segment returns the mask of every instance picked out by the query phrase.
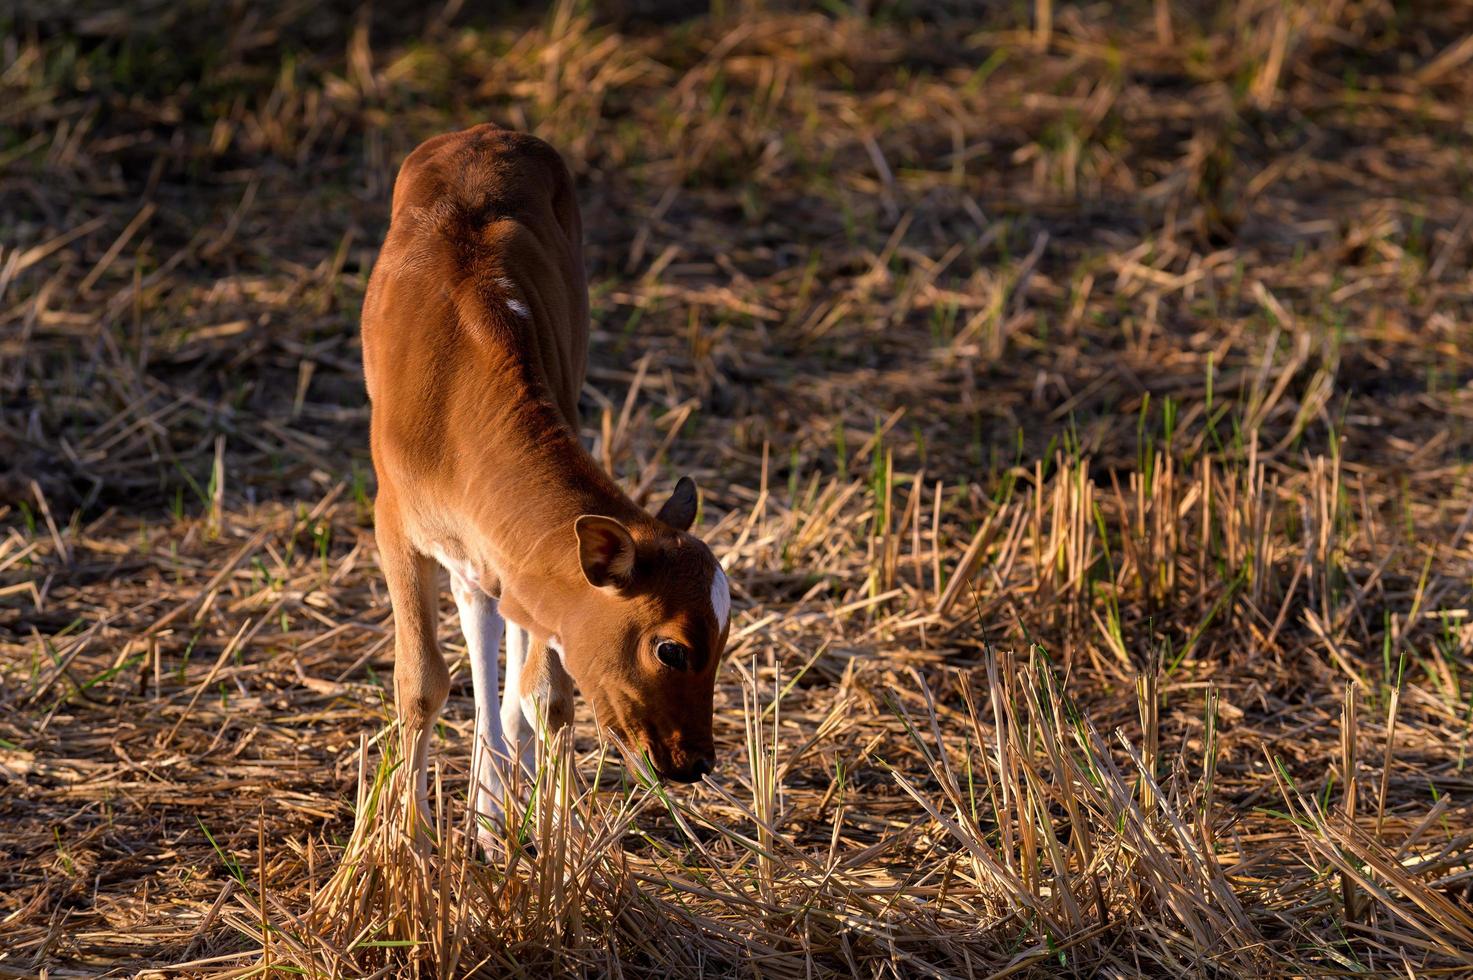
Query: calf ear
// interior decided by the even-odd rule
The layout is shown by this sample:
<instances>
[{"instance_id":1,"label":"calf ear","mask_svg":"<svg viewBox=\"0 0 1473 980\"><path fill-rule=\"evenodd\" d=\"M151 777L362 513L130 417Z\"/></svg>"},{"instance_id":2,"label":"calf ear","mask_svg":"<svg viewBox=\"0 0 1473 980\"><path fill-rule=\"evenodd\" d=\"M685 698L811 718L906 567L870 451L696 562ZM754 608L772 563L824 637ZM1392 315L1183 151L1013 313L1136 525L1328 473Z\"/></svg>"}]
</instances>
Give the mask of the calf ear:
<instances>
[{"instance_id":1,"label":"calf ear","mask_svg":"<svg viewBox=\"0 0 1473 980\"><path fill-rule=\"evenodd\" d=\"M630 584L635 561L635 544L627 528L615 519L598 515L581 515L575 522L575 532L578 542L580 565L588 582L598 588L622 589Z\"/></svg>"},{"instance_id":2,"label":"calf ear","mask_svg":"<svg viewBox=\"0 0 1473 980\"><path fill-rule=\"evenodd\" d=\"M693 480L688 476L682 476L678 482L672 494L656 515L657 519L680 531L688 531L695 519L698 501L696 486Z\"/></svg>"}]
</instances>

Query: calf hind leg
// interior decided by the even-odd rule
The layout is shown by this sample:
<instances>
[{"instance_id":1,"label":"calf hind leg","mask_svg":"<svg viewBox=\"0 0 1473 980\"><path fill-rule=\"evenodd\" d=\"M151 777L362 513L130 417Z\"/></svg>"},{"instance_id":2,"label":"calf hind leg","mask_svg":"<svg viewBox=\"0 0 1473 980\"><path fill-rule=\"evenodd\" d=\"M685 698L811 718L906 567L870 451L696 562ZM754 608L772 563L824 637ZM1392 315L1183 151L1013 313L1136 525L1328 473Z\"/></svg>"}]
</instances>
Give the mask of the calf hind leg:
<instances>
[{"instance_id":1,"label":"calf hind leg","mask_svg":"<svg viewBox=\"0 0 1473 980\"><path fill-rule=\"evenodd\" d=\"M489 848L494 835L488 825L502 820L505 789L503 775L506 752L498 690L499 685L498 656L504 625L496 600L452 571L452 591L457 605L466 642L474 690L475 714L470 797L478 827L478 837L483 848Z\"/></svg>"},{"instance_id":2,"label":"calf hind leg","mask_svg":"<svg viewBox=\"0 0 1473 980\"><path fill-rule=\"evenodd\" d=\"M501 717L504 737L514 774L526 778L534 772L534 726L523 713L521 698L521 679L531 641L528 632L513 622L507 622L505 695L501 705Z\"/></svg>"}]
</instances>

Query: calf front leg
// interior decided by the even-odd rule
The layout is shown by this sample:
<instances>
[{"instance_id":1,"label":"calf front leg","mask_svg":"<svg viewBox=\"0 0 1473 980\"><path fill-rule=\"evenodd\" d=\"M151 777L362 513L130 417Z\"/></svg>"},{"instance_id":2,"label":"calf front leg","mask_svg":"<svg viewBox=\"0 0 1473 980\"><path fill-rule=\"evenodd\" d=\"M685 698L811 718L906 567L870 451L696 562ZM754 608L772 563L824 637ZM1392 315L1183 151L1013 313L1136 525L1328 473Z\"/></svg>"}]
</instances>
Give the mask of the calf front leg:
<instances>
[{"instance_id":1,"label":"calf front leg","mask_svg":"<svg viewBox=\"0 0 1473 980\"><path fill-rule=\"evenodd\" d=\"M395 701L400 723L401 752L407 766L409 832L419 840L432 824L428 808L428 753L432 729L449 692L449 673L436 642L437 598L435 562L412 547L404 533L391 494L380 492L376 505L375 534L392 607L395 627Z\"/></svg>"},{"instance_id":2,"label":"calf front leg","mask_svg":"<svg viewBox=\"0 0 1473 980\"><path fill-rule=\"evenodd\" d=\"M506 695L502 706L502 719L508 751L527 777L535 775L537 740L544 734L549 737L572 722L574 714L574 686L571 678L562 667L558 657L546 644L532 640L528 631L514 623L508 622Z\"/></svg>"},{"instance_id":3,"label":"calf front leg","mask_svg":"<svg viewBox=\"0 0 1473 980\"><path fill-rule=\"evenodd\" d=\"M557 768L551 753L555 736L564 730L570 738L574 713L574 684L562 665L559 655L542 642L534 642L529 647L519 680L519 699L524 728L530 735L522 750L524 763L530 771L540 765L551 771L537 774L540 778L539 807L550 806L550 812L539 818L539 827L546 828L561 822L565 808L569 806L572 788ZM571 824L578 827L579 821L574 813Z\"/></svg>"},{"instance_id":4,"label":"calf front leg","mask_svg":"<svg viewBox=\"0 0 1473 980\"><path fill-rule=\"evenodd\" d=\"M574 715L574 683L564 669L557 654L541 641L530 644L519 678L519 699L524 725L534 738L545 738L549 747L552 737L572 723ZM524 765L530 767L535 763L536 755L534 745L528 745L523 748Z\"/></svg>"},{"instance_id":5,"label":"calf front leg","mask_svg":"<svg viewBox=\"0 0 1473 980\"><path fill-rule=\"evenodd\" d=\"M574 707L574 685L554 653L544 644L532 641L529 632L514 622L507 621L507 659L505 691L501 707L504 736L510 759L512 781L505 784L506 793L511 794L514 784L529 785L537 778L538 745L544 735L549 739L572 723ZM562 794L567 788L559 786L557 793Z\"/></svg>"}]
</instances>

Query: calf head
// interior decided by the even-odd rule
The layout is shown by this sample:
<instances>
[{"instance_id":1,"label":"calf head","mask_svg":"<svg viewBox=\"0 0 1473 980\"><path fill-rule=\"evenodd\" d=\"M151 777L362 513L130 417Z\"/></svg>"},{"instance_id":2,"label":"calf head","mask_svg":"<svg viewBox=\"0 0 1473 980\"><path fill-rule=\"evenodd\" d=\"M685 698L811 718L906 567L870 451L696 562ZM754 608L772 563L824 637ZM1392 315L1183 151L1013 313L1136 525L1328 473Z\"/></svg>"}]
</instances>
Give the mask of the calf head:
<instances>
[{"instance_id":1,"label":"calf head","mask_svg":"<svg viewBox=\"0 0 1473 980\"><path fill-rule=\"evenodd\" d=\"M600 726L612 730L634 752L647 755L659 776L681 782L696 782L715 765L712 720L715 675L728 638L730 597L726 576L708 546L688 532L697 511L695 484L684 477L655 519L626 525L608 516L584 515L575 522L579 563L589 587L581 608L565 624L561 639L565 667L593 706Z\"/></svg>"}]
</instances>

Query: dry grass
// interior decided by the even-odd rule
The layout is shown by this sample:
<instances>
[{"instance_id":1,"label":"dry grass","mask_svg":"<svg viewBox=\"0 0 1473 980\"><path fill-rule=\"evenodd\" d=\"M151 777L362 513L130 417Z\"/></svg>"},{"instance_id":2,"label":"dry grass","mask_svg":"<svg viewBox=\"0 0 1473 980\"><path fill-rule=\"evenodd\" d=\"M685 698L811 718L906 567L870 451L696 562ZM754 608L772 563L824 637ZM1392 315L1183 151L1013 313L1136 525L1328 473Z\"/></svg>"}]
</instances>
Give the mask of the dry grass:
<instances>
[{"instance_id":1,"label":"dry grass","mask_svg":"<svg viewBox=\"0 0 1473 980\"><path fill-rule=\"evenodd\" d=\"M1072 6L879 5L788 14L743 7L687 17L672 3L499 19L416 3L241 5L223 20L206 6L137 0L129 17L100 5L20 4L0 44L0 975L199 973L860 976L1465 975L1473 968L1473 779L1465 766L1473 709L1473 276L1473 186L1468 178L1473 6L1326 0ZM562 148L579 179L588 228L596 329L587 419L600 458L641 495L691 471L706 490L702 525L732 574L734 637L717 693L718 776L695 789L654 787L603 756L587 720L545 763L524 836L484 863L467 846L468 678L449 602L442 629L456 681L437 747L438 850L419 853L396 831L388 605L375 564L356 317L397 161L425 135L489 118L533 129Z\"/></svg>"}]
</instances>

